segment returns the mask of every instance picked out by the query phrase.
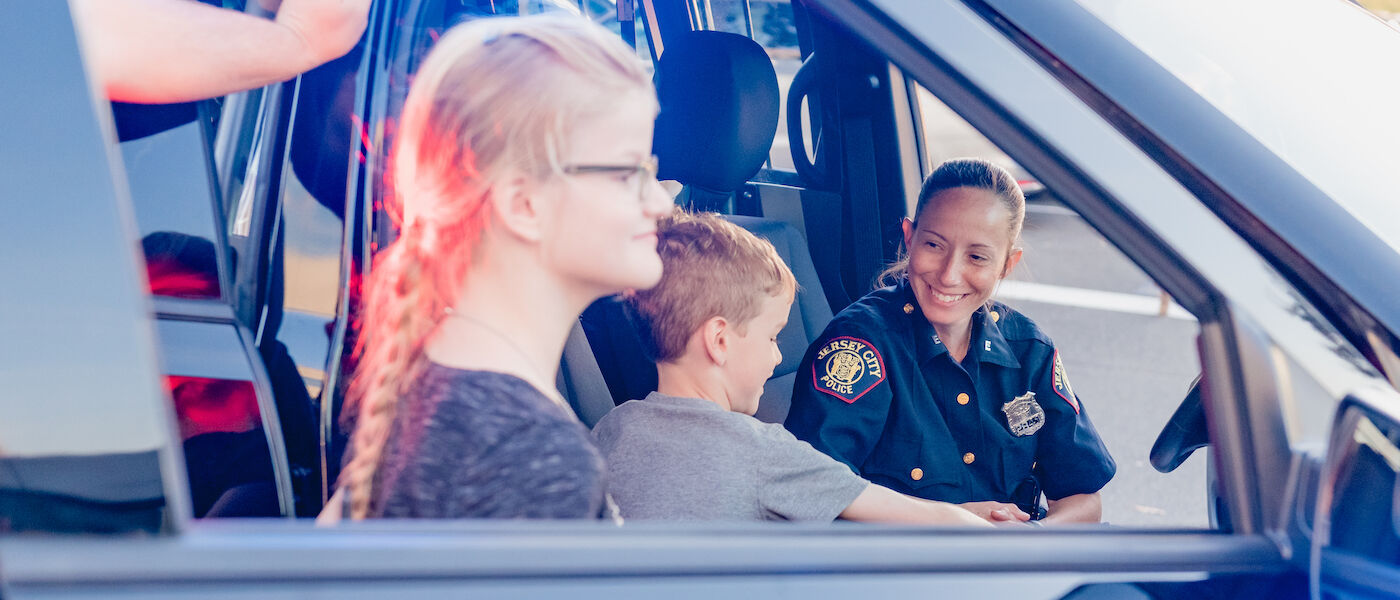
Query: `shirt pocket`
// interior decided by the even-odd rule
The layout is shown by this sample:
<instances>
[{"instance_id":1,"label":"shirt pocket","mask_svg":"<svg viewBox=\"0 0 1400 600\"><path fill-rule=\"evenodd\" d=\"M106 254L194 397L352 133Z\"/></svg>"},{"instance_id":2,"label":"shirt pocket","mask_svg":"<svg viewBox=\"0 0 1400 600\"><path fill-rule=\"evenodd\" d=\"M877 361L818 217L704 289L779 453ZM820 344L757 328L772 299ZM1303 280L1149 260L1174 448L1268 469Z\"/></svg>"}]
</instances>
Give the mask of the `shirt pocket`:
<instances>
[{"instance_id":1,"label":"shirt pocket","mask_svg":"<svg viewBox=\"0 0 1400 600\"><path fill-rule=\"evenodd\" d=\"M966 492L962 479L962 472L950 465L943 455L955 456L956 452L923 436L891 435L881 440L866 462L863 475L872 482L905 494L927 499L961 503Z\"/></svg>"},{"instance_id":2,"label":"shirt pocket","mask_svg":"<svg viewBox=\"0 0 1400 600\"><path fill-rule=\"evenodd\" d=\"M1032 475L1036 461L1037 449L1039 440L1037 435L1020 437L1008 436L999 449L999 458L1001 462L1003 492L1010 499L1020 484Z\"/></svg>"}]
</instances>

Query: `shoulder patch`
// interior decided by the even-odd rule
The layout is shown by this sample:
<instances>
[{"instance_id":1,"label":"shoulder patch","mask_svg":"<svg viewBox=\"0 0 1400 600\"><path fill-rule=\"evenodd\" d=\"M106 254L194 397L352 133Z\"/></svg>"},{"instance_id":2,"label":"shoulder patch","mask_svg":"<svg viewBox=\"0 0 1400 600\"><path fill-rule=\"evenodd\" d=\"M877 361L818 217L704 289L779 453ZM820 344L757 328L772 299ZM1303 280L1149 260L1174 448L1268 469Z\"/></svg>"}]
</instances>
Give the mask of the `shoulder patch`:
<instances>
[{"instance_id":1,"label":"shoulder patch","mask_svg":"<svg viewBox=\"0 0 1400 600\"><path fill-rule=\"evenodd\" d=\"M1077 414L1079 413L1079 407L1076 396L1073 392L1058 351L1056 350L1053 358L1052 379L1052 386L1056 394L1070 404Z\"/></svg>"},{"instance_id":2,"label":"shoulder patch","mask_svg":"<svg viewBox=\"0 0 1400 600\"><path fill-rule=\"evenodd\" d=\"M883 358L876 348L868 341L852 337L842 336L830 340L818 351L812 364L813 387L819 391L834 396L849 404L854 402L886 379Z\"/></svg>"}]
</instances>

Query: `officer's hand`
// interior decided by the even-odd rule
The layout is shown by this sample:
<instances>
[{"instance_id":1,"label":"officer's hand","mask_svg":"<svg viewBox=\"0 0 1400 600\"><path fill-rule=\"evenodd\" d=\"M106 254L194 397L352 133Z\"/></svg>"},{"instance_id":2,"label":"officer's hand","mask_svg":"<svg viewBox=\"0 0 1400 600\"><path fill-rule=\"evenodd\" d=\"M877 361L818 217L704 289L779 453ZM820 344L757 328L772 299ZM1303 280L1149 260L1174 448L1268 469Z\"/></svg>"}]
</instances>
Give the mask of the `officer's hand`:
<instances>
[{"instance_id":1,"label":"officer's hand","mask_svg":"<svg viewBox=\"0 0 1400 600\"><path fill-rule=\"evenodd\" d=\"M1017 523L1029 521L1030 515L1020 509L1016 505L991 501L984 501L980 502L971 502L959 504L960 507L965 509L992 523L998 523L1013 522Z\"/></svg>"}]
</instances>

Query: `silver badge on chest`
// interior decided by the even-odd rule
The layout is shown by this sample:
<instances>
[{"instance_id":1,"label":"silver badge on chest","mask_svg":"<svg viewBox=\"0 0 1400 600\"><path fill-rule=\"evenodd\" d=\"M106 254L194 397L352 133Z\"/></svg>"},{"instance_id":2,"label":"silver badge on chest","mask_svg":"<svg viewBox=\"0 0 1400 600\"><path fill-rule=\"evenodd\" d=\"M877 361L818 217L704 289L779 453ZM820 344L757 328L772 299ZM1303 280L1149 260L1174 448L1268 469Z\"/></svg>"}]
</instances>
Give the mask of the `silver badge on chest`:
<instances>
[{"instance_id":1,"label":"silver badge on chest","mask_svg":"<svg viewBox=\"0 0 1400 600\"><path fill-rule=\"evenodd\" d=\"M1027 436L1035 434L1045 423L1045 414L1041 407L1035 400L1035 393L1029 391L1024 394L1003 405L1002 409L1006 416L1009 430L1016 436Z\"/></svg>"}]
</instances>

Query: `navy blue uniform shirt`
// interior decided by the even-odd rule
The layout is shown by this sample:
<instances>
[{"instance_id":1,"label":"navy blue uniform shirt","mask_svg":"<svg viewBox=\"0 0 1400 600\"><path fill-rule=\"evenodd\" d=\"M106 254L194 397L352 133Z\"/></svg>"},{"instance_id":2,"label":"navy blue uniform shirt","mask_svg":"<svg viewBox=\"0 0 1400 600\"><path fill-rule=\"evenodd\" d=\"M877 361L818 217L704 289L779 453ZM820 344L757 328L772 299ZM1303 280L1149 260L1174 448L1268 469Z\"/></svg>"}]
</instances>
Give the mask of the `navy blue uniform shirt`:
<instances>
[{"instance_id":1,"label":"navy blue uniform shirt","mask_svg":"<svg viewBox=\"0 0 1400 600\"><path fill-rule=\"evenodd\" d=\"M972 337L963 363L953 360L922 313L907 282L873 291L840 312L808 350L798 370L791 410L784 425L796 436L847 465L868 480L909 495L948 502L991 501L1014 502L1013 491L1033 474L1050 500L1099 491L1113 476L1117 468L1071 387L1055 346L1030 319L997 302L981 308L972 317Z\"/></svg>"}]
</instances>

